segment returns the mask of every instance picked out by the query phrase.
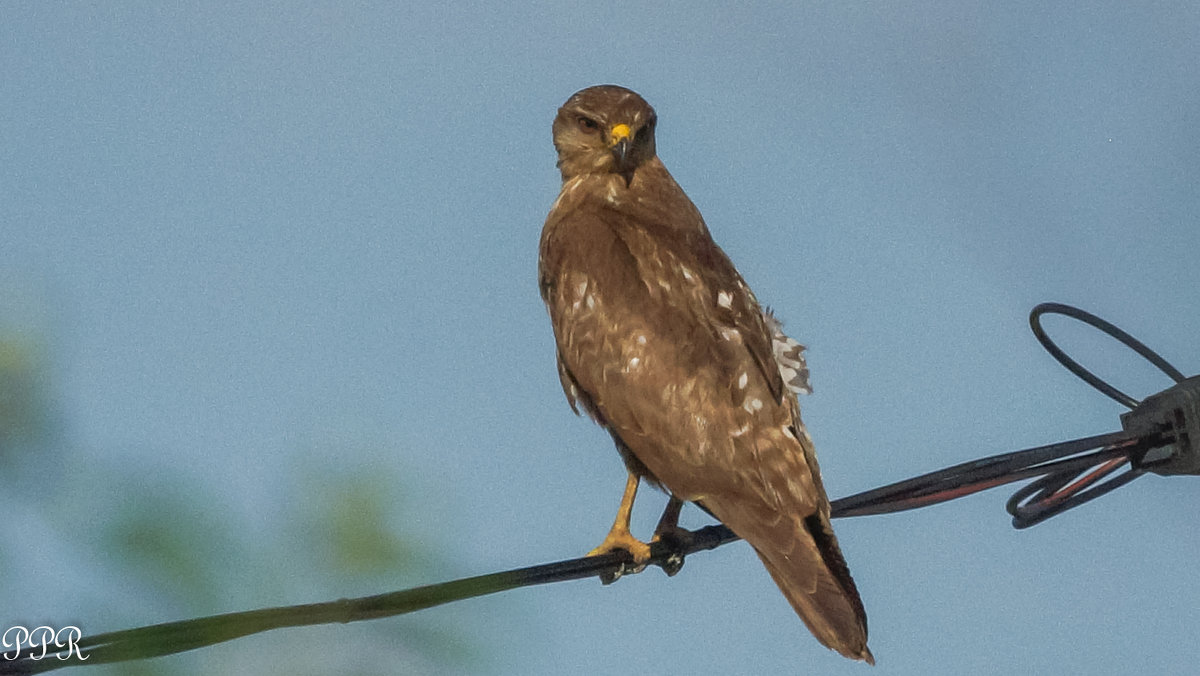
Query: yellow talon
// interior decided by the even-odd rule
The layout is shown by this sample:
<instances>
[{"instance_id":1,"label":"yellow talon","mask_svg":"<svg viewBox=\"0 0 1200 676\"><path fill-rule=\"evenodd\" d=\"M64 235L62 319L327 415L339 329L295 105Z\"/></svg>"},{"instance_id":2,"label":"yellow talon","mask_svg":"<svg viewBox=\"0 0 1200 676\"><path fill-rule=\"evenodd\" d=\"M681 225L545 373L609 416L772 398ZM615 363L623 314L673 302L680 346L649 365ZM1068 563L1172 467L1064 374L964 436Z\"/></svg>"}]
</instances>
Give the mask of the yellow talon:
<instances>
[{"instance_id":1,"label":"yellow talon","mask_svg":"<svg viewBox=\"0 0 1200 676\"><path fill-rule=\"evenodd\" d=\"M597 556L607 554L617 550L623 550L630 553L634 561L639 567L643 567L650 557L650 545L637 539L627 530L614 529L609 533L601 544L589 552L587 556Z\"/></svg>"},{"instance_id":2,"label":"yellow talon","mask_svg":"<svg viewBox=\"0 0 1200 676\"><path fill-rule=\"evenodd\" d=\"M640 479L636 474L629 473L621 503L612 528L600 545L589 552L588 556L604 555L617 550L628 551L633 561L635 571L643 570L650 557L650 545L633 537L629 528L632 509ZM621 573L610 576L602 576L603 581L607 584L619 578Z\"/></svg>"}]
</instances>

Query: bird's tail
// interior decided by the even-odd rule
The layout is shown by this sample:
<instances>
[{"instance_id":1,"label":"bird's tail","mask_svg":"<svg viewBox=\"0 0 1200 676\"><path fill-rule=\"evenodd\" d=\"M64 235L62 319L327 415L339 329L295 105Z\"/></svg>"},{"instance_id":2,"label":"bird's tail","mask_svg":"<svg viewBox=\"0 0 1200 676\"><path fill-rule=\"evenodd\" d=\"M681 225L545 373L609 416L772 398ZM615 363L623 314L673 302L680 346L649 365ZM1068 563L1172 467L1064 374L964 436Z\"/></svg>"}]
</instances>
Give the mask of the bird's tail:
<instances>
[{"instance_id":1,"label":"bird's tail","mask_svg":"<svg viewBox=\"0 0 1200 676\"><path fill-rule=\"evenodd\" d=\"M793 532L780 534L766 541L769 545L755 546L755 550L780 589L812 633L821 643L846 657L874 664L874 658L867 645L867 621L864 607L827 517L816 513L802 519L784 518L777 523L777 528L788 528ZM813 560L815 554L819 555L819 560Z\"/></svg>"},{"instance_id":2,"label":"bird's tail","mask_svg":"<svg viewBox=\"0 0 1200 676\"><path fill-rule=\"evenodd\" d=\"M714 495L704 501L705 508L751 544L785 597L812 633L822 644L846 657L874 664L874 659L867 645L867 621L864 607L839 547L828 517L818 512L805 517L781 513L764 505L749 509L746 501L739 501L735 510Z\"/></svg>"}]
</instances>

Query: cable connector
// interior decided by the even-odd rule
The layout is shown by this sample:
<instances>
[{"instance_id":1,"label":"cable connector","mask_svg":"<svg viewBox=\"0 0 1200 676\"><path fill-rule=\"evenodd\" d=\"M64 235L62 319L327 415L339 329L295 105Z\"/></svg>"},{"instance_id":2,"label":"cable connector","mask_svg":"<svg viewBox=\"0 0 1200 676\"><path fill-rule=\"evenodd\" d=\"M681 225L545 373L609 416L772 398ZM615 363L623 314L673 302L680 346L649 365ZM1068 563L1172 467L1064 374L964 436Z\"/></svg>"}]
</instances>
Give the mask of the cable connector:
<instances>
[{"instance_id":1,"label":"cable connector","mask_svg":"<svg viewBox=\"0 0 1200 676\"><path fill-rule=\"evenodd\" d=\"M1133 467L1164 475L1200 475L1200 376L1194 376L1180 381L1171 387L1146 398L1132 410L1121 415L1123 430L1142 436L1160 435L1169 443L1149 450L1143 455L1130 458Z\"/></svg>"}]
</instances>

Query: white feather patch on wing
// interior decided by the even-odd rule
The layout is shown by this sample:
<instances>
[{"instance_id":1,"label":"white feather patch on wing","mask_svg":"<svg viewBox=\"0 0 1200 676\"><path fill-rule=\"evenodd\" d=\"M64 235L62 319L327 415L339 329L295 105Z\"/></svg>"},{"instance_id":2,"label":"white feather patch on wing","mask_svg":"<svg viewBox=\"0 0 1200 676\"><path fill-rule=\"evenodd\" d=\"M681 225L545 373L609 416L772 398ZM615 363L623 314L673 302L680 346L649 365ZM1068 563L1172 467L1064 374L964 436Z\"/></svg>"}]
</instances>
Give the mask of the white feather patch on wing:
<instances>
[{"instance_id":1,"label":"white feather patch on wing","mask_svg":"<svg viewBox=\"0 0 1200 676\"><path fill-rule=\"evenodd\" d=\"M764 319L772 334L773 353L781 375L788 388L795 394L811 394L812 390L809 381L809 372L804 355L805 346L786 335L783 331L782 323L768 310L763 311Z\"/></svg>"}]
</instances>

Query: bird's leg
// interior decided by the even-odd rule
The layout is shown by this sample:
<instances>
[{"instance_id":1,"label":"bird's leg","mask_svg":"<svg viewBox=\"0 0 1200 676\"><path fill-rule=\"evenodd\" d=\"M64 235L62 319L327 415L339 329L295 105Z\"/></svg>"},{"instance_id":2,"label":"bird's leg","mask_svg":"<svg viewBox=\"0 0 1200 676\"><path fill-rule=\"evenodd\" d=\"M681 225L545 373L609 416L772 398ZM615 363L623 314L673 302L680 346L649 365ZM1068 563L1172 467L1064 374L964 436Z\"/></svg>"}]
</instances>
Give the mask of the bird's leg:
<instances>
[{"instance_id":1,"label":"bird's leg","mask_svg":"<svg viewBox=\"0 0 1200 676\"><path fill-rule=\"evenodd\" d=\"M659 540L662 535L671 531L678 530L678 522L683 504L683 501L672 494L666 507L656 527L654 538Z\"/></svg>"},{"instance_id":2,"label":"bird's leg","mask_svg":"<svg viewBox=\"0 0 1200 676\"><path fill-rule=\"evenodd\" d=\"M638 476L630 471L617 516L611 529L601 544L589 552L588 557L606 554L616 550L623 550L629 553L633 561L635 573L641 571L650 557L650 549L649 545L634 538L630 531L630 523L633 506L640 480ZM610 577L602 575L602 580L606 585L620 578L621 571Z\"/></svg>"},{"instance_id":3,"label":"bird's leg","mask_svg":"<svg viewBox=\"0 0 1200 676\"><path fill-rule=\"evenodd\" d=\"M660 519L651 542L664 542L672 551L660 565L668 576L673 576L682 568L684 561L683 549L691 538L691 532L677 526L683 504L682 500L672 494Z\"/></svg>"}]
</instances>

